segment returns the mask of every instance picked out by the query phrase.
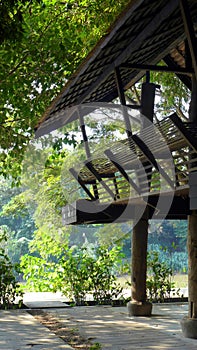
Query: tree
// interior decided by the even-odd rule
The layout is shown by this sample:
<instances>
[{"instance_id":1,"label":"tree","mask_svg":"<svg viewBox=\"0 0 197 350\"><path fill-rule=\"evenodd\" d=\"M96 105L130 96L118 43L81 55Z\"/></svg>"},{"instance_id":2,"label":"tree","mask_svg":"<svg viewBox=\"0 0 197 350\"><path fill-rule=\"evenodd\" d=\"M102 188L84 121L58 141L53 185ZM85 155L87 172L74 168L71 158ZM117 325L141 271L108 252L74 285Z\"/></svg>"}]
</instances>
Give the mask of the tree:
<instances>
[{"instance_id":1,"label":"tree","mask_svg":"<svg viewBox=\"0 0 197 350\"><path fill-rule=\"evenodd\" d=\"M46 108L57 94L70 76L100 37L105 34L106 30L117 15L125 6L128 0L114 1L99 1L91 0L75 1L71 0L67 2L58 0L28 1L22 1L7 0L1 9L4 13L2 25L6 25L12 19L11 33L5 33L4 38L8 39L1 42L0 85L0 144L1 148L0 163L0 171L3 175L10 174L16 179L21 169L20 165L23 153L33 133L35 126ZM16 26L20 35L20 40L12 40L12 32ZM20 17L16 22L13 13Z\"/></svg>"},{"instance_id":2,"label":"tree","mask_svg":"<svg viewBox=\"0 0 197 350\"><path fill-rule=\"evenodd\" d=\"M152 221L151 224L151 231L149 235L149 244L156 244L161 246L169 251L174 251L175 246L178 251L185 251L186 246L187 230L187 221L185 220L165 220L161 222L159 221Z\"/></svg>"},{"instance_id":3,"label":"tree","mask_svg":"<svg viewBox=\"0 0 197 350\"><path fill-rule=\"evenodd\" d=\"M0 229L2 229L5 233L6 231L7 239L5 243L5 248L8 255L13 263L19 263L20 257L24 254L29 252L28 245L32 238L33 233L35 229L34 221L32 215L33 213L32 208L27 209L22 200L19 203L19 198L21 198L21 188L11 187L11 181L7 179L1 178L0 181Z\"/></svg>"},{"instance_id":4,"label":"tree","mask_svg":"<svg viewBox=\"0 0 197 350\"><path fill-rule=\"evenodd\" d=\"M34 128L44 111L51 101L57 94L70 76L100 37L105 34L109 25L126 4L126 0L117 1L85 0L76 2L72 0L67 2L58 0L28 1L22 1L18 2L10 0L6 2L19 7L13 11L20 12L18 27L21 35L13 40L8 34L1 43L0 98L0 145L1 149L0 160L0 172L5 176L10 173L16 180L21 170L21 165L24 151L33 133ZM47 161L45 170L34 177L34 193L32 193L32 183L29 190L18 196L19 205L25 200L37 207L35 211L35 221L38 229L35 235L35 247L42 244L41 238L46 237L44 245L47 250L47 242L52 242L49 237L56 239L59 231L64 236L61 225L61 215L60 208L66 201L60 185L60 168L62 163L66 158L66 153L60 153L57 148L61 146L62 139L58 139L53 152ZM158 77L152 79L164 86L175 85L174 75L170 80ZM175 89L173 96L170 90L166 90L167 101L175 101L179 93ZM182 88L180 98L178 102L178 109L182 100L188 101L188 92ZM35 163L33 164L30 173L34 172ZM11 13L9 4L7 13Z\"/></svg>"},{"instance_id":5,"label":"tree","mask_svg":"<svg viewBox=\"0 0 197 350\"><path fill-rule=\"evenodd\" d=\"M22 13L20 9L20 2L15 0L2 0L4 1L0 1L0 16L1 20L0 25L0 44L6 40L13 41L18 39L19 40L22 34ZM25 3L26 2L24 0L23 3ZM27 1L26 1L27 4L29 2Z\"/></svg>"},{"instance_id":6,"label":"tree","mask_svg":"<svg viewBox=\"0 0 197 350\"><path fill-rule=\"evenodd\" d=\"M175 111L178 115L184 121L188 119L189 105L191 92L189 90L179 78L173 73L161 73L155 72L151 74L153 82L160 85L159 94L160 100L159 98L159 103L156 103L157 112L165 116L169 115ZM159 63L163 65L163 60Z\"/></svg>"},{"instance_id":7,"label":"tree","mask_svg":"<svg viewBox=\"0 0 197 350\"><path fill-rule=\"evenodd\" d=\"M19 285L16 280L15 273L18 272L18 267L16 264L12 264L4 248L5 243L7 239L6 232L0 228L0 309L7 309L11 307L16 307L15 302L18 297L19 297L18 303L20 308L22 305L22 298L23 294L21 290Z\"/></svg>"},{"instance_id":8,"label":"tree","mask_svg":"<svg viewBox=\"0 0 197 350\"><path fill-rule=\"evenodd\" d=\"M187 250L187 233L188 227L187 229L188 224L187 220L174 220L172 223L174 231L175 234L179 241L179 246L180 246L182 251Z\"/></svg>"}]
</instances>

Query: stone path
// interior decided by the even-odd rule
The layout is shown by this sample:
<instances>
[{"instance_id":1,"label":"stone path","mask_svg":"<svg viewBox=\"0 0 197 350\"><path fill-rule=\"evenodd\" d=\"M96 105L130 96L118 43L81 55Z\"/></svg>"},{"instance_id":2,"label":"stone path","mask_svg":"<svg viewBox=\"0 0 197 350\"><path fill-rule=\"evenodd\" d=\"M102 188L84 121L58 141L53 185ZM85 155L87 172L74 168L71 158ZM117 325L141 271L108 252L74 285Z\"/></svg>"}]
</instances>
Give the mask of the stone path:
<instances>
[{"instance_id":1,"label":"stone path","mask_svg":"<svg viewBox=\"0 0 197 350\"><path fill-rule=\"evenodd\" d=\"M0 310L0 350L50 350L54 349L59 350L68 350L72 348L66 344L52 333L45 327L35 320L34 317L29 314L24 310L16 310L4 311Z\"/></svg>"},{"instance_id":2,"label":"stone path","mask_svg":"<svg viewBox=\"0 0 197 350\"><path fill-rule=\"evenodd\" d=\"M59 295L55 295L44 293L34 293L24 297L27 303L33 301L35 309L36 304L45 311L53 314L64 324L72 329L78 330L83 337L90 339L94 343L99 342L102 346L102 350L136 350L140 349L145 350L192 350L197 349L197 339L188 339L183 336L180 325L180 320L187 314L188 304L155 304L153 307L153 316L149 318L145 317L128 317L127 308L123 307L98 306L88 307L78 307L68 308L61 302L66 300ZM58 350L69 349L73 349L52 333L25 310L13 310L11 311L0 311L0 350L49 350L53 349ZM58 307L55 306L57 301L58 301Z\"/></svg>"},{"instance_id":3,"label":"stone path","mask_svg":"<svg viewBox=\"0 0 197 350\"><path fill-rule=\"evenodd\" d=\"M153 316L149 318L145 317L128 317L126 307L111 307L107 306L89 307L76 307L64 310L60 309L55 310L54 314L63 322L68 326L78 329L83 336L101 344L103 350L127 350L148 349L170 350L174 349L181 350L192 350L197 349L197 339L188 339L183 336L180 325L180 321L183 316L187 315L187 304L167 304L153 305Z\"/></svg>"}]
</instances>

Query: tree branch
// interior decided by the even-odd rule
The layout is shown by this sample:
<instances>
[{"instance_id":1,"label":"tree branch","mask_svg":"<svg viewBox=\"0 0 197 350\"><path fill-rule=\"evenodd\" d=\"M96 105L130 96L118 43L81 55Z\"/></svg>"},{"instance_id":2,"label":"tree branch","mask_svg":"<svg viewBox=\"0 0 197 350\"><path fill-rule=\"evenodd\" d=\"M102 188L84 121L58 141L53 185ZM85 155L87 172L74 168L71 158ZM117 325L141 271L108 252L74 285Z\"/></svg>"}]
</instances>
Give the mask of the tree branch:
<instances>
[{"instance_id":1,"label":"tree branch","mask_svg":"<svg viewBox=\"0 0 197 350\"><path fill-rule=\"evenodd\" d=\"M25 60L29 54L29 52L27 53L26 54L19 62L8 74L5 79L1 80L0 83L4 83L2 82L6 81L7 77L12 75L14 72L15 74L15 72L21 65Z\"/></svg>"}]
</instances>

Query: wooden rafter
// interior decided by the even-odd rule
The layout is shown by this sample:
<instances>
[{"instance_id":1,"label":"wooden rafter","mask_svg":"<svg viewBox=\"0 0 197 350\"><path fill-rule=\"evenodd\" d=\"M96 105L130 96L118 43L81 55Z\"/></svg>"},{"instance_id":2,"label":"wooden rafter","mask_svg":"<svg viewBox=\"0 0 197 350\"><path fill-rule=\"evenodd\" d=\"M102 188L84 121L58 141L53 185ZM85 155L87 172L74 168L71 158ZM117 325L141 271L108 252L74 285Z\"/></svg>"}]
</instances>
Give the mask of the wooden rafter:
<instances>
[{"instance_id":1,"label":"wooden rafter","mask_svg":"<svg viewBox=\"0 0 197 350\"><path fill-rule=\"evenodd\" d=\"M85 185L81 179L79 175L75 170L74 168L70 168L69 170L72 175L79 184L87 194L90 198L91 200L95 201L97 198L96 199Z\"/></svg>"},{"instance_id":2,"label":"wooden rafter","mask_svg":"<svg viewBox=\"0 0 197 350\"><path fill-rule=\"evenodd\" d=\"M146 156L149 161L155 168L160 174L167 182L170 186L173 190L174 188L174 183L170 178L166 172L160 167L158 166L157 162L154 157L152 153L147 146L137 135L133 135L132 138L133 140L140 149L145 156Z\"/></svg>"},{"instance_id":3,"label":"wooden rafter","mask_svg":"<svg viewBox=\"0 0 197 350\"><path fill-rule=\"evenodd\" d=\"M197 80L197 41L195 35L192 18L190 12L187 0L180 0L180 6L183 19L183 21L188 42L189 46L195 74Z\"/></svg>"},{"instance_id":4,"label":"wooden rafter","mask_svg":"<svg viewBox=\"0 0 197 350\"><path fill-rule=\"evenodd\" d=\"M131 185L138 194L140 194L140 190L139 188L131 178L126 172L122 166L121 166L116 158L116 157L111 150L107 149L109 150L104 151L104 152L106 155L119 171L123 176L127 182Z\"/></svg>"},{"instance_id":5,"label":"wooden rafter","mask_svg":"<svg viewBox=\"0 0 197 350\"><path fill-rule=\"evenodd\" d=\"M87 162L85 165L89 170L96 178L102 186L108 193L113 200L114 198L115 197L113 192L105 182L106 181L103 181L102 177L97 171L94 167L91 162Z\"/></svg>"},{"instance_id":6,"label":"wooden rafter","mask_svg":"<svg viewBox=\"0 0 197 350\"><path fill-rule=\"evenodd\" d=\"M147 71L166 72L170 72L178 74L186 75L190 75L191 76L194 71L193 69L187 69L176 66L172 67L166 66L150 65L146 64L124 64L120 66L123 68L129 68L141 71Z\"/></svg>"},{"instance_id":7,"label":"wooden rafter","mask_svg":"<svg viewBox=\"0 0 197 350\"><path fill-rule=\"evenodd\" d=\"M175 113L168 118L174 123L181 134L185 140L186 140L187 144L191 146L193 150L197 152L197 139L192 136L191 132L187 130L187 129L178 116Z\"/></svg>"}]
</instances>

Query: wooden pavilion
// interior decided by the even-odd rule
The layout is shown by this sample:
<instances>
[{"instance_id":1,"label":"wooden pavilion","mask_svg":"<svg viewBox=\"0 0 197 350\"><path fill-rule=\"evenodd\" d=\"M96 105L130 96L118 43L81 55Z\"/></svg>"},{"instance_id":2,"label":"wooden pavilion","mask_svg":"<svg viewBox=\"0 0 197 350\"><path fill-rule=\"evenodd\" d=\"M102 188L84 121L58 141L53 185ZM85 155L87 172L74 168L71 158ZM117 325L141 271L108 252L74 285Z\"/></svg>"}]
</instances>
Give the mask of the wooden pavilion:
<instances>
[{"instance_id":1,"label":"wooden pavilion","mask_svg":"<svg viewBox=\"0 0 197 350\"><path fill-rule=\"evenodd\" d=\"M82 169L71 168L70 172L84 192L88 200L84 199L77 200L74 207L71 203L65 206L63 213L65 222L69 224L106 223L135 219L136 211L140 210L140 216L136 222L133 230L132 245L132 298L129 308L130 315L151 315L151 304L146 301L146 262L148 227L148 220L154 217L154 209L159 207L158 218L165 214L165 218L184 219L188 218L189 290L189 318L182 323L183 331L186 336L197 337L197 176L197 47L196 43L197 29L197 0L132 0L127 8L119 17L105 37L101 39L66 85L60 94L46 111L36 130L37 138L75 120L79 120L83 137L87 158ZM104 150L102 156L97 159L91 157L84 119L87 112L86 107L101 103L109 103L113 107L115 98L119 98L123 113L127 137ZM154 109L156 84L150 82L149 71L173 72L187 87L191 92L190 115L188 121L183 121L174 113L161 121L154 121ZM144 75L146 79L142 86L140 104L128 104L124 93L140 80ZM139 131L133 133L126 108L136 109L147 118ZM166 167L162 167L160 160L170 158L173 163L174 175ZM165 183L165 192L161 187L161 178ZM144 172L139 167L139 161L143 166ZM157 65L162 60L165 65ZM170 205L167 204L170 197Z\"/></svg>"}]
</instances>

